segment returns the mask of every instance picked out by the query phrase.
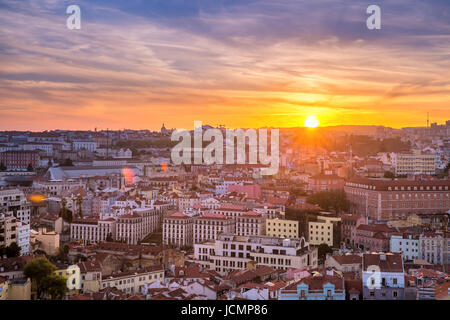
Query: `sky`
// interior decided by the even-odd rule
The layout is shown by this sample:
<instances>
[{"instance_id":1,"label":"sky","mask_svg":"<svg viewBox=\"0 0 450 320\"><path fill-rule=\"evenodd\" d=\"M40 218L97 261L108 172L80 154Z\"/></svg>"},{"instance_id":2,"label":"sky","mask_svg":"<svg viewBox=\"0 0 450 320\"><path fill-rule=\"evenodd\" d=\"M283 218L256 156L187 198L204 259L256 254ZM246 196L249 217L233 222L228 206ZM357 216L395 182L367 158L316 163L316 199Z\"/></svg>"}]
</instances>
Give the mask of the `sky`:
<instances>
[{"instance_id":1,"label":"sky","mask_svg":"<svg viewBox=\"0 0 450 320\"><path fill-rule=\"evenodd\" d=\"M105 129L159 129L163 122L167 128L192 128L195 120L214 126L225 125L230 128L303 126L305 117L315 116L322 126L347 125L383 125L397 128L409 126L425 126L428 111L432 122L442 123L450 118L450 0L139 0L0 0L0 130ZM376 3L381 9L381 30L370 30L366 27L367 7ZM74 3L81 8L81 30L68 30L66 8Z\"/></svg>"}]
</instances>

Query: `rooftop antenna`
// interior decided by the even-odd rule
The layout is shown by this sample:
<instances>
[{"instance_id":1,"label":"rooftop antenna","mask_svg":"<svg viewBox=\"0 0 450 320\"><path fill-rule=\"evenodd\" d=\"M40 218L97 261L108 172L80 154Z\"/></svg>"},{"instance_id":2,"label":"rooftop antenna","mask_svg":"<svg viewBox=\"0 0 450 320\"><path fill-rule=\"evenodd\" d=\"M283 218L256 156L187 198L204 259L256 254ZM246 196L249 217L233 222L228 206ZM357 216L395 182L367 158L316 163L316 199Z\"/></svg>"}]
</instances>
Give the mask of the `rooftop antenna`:
<instances>
[{"instance_id":1,"label":"rooftop antenna","mask_svg":"<svg viewBox=\"0 0 450 320\"><path fill-rule=\"evenodd\" d=\"M108 158L109 154L109 128L107 128L107 147L106 154L106 158Z\"/></svg>"}]
</instances>

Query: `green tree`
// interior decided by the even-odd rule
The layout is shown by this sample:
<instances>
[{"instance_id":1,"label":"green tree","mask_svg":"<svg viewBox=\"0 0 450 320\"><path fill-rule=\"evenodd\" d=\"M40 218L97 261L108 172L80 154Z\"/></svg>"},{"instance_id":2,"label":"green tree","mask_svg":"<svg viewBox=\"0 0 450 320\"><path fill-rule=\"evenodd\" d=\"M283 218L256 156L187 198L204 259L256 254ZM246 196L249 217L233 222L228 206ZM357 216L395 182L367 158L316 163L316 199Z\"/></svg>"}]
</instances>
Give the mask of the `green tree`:
<instances>
[{"instance_id":1,"label":"green tree","mask_svg":"<svg viewBox=\"0 0 450 320\"><path fill-rule=\"evenodd\" d=\"M5 247L4 251L8 258L11 257L16 257L20 256L21 251L21 247L15 242L12 242L9 246Z\"/></svg>"},{"instance_id":2,"label":"green tree","mask_svg":"<svg viewBox=\"0 0 450 320\"><path fill-rule=\"evenodd\" d=\"M333 253L332 248L331 248L325 243L323 243L318 246L318 259L320 264L323 264L326 258L327 253Z\"/></svg>"},{"instance_id":3,"label":"green tree","mask_svg":"<svg viewBox=\"0 0 450 320\"><path fill-rule=\"evenodd\" d=\"M340 213L349 209L349 202L343 189L338 190L333 190L316 193L308 197L306 201L311 204L315 204L319 206L326 211L333 211L336 213Z\"/></svg>"},{"instance_id":4,"label":"green tree","mask_svg":"<svg viewBox=\"0 0 450 320\"><path fill-rule=\"evenodd\" d=\"M36 290L37 294L37 298L40 299L43 293L49 288L45 286L45 281L47 277L51 275L56 270L56 266L51 263L47 258L38 258L31 261L25 265L24 270L24 274L26 278L31 278L34 283Z\"/></svg>"},{"instance_id":5,"label":"green tree","mask_svg":"<svg viewBox=\"0 0 450 320\"><path fill-rule=\"evenodd\" d=\"M42 289L45 294L49 296L51 300L61 300L65 296L67 289L67 282L66 278L55 274L50 274L43 279L42 284Z\"/></svg>"},{"instance_id":6,"label":"green tree","mask_svg":"<svg viewBox=\"0 0 450 320\"><path fill-rule=\"evenodd\" d=\"M82 207L83 198L80 194L76 199L77 206L77 210L78 216L79 218L83 218Z\"/></svg>"},{"instance_id":7,"label":"green tree","mask_svg":"<svg viewBox=\"0 0 450 320\"><path fill-rule=\"evenodd\" d=\"M62 199L61 203L61 207L59 215L64 221L68 223L72 223L73 219L73 215L71 210L67 209L66 204L66 200L64 199Z\"/></svg>"},{"instance_id":8,"label":"green tree","mask_svg":"<svg viewBox=\"0 0 450 320\"><path fill-rule=\"evenodd\" d=\"M58 252L55 257L56 257L57 260L61 260L63 261L68 260L68 255L70 248L67 244L63 244L65 245L59 247L58 250Z\"/></svg>"}]
</instances>

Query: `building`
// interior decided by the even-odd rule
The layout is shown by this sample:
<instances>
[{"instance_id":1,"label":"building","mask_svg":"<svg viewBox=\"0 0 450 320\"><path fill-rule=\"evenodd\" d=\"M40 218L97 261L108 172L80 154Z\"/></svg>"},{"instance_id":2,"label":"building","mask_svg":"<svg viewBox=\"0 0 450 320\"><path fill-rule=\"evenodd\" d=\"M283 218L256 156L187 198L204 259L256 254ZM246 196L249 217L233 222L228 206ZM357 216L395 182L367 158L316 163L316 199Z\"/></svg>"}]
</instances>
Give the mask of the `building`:
<instances>
[{"instance_id":1,"label":"building","mask_svg":"<svg viewBox=\"0 0 450 320\"><path fill-rule=\"evenodd\" d=\"M308 240L311 245L319 245L324 243L331 247L340 247L341 223L341 218L329 216L317 216L317 221L309 221L308 226Z\"/></svg>"},{"instance_id":2,"label":"building","mask_svg":"<svg viewBox=\"0 0 450 320\"><path fill-rule=\"evenodd\" d=\"M412 152L396 153L392 154L391 158L392 160L392 164L395 170L395 175L421 174L425 174L432 175L436 173L436 169L438 162L439 158L438 154L423 153L419 150L413 150Z\"/></svg>"},{"instance_id":3,"label":"building","mask_svg":"<svg viewBox=\"0 0 450 320\"><path fill-rule=\"evenodd\" d=\"M8 300L31 300L31 288L32 284L31 279L27 278L29 279L19 279L9 280L8 295Z\"/></svg>"},{"instance_id":4,"label":"building","mask_svg":"<svg viewBox=\"0 0 450 320\"><path fill-rule=\"evenodd\" d=\"M9 170L23 169L27 169L30 164L34 168L39 167L40 160L39 151L11 150L9 151L0 152L0 164L2 164Z\"/></svg>"},{"instance_id":5,"label":"building","mask_svg":"<svg viewBox=\"0 0 450 320\"><path fill-rule=\"evenodd\" d=\"M325 268L332 268L343 273L356 273L361 277L362 260L362 256L355 254L348 254L344 255L327 255L325 262Z\"/></svg>"},{"instance_id":6,"label":"building","mask_svg":"<svg viewBox=\"0 0 450 320\"><path fill-rule=\"evenodd\" d=\"M214 270L223 275L235 270L245 269L251 261L256 262L258 265L271 267L285 270L290 268L317 267L318 259L317 248L311 248L304 238L296 239L284 239L275 237L263 236L242 236L222 234L214 241L198 244L194 244L194 261L206 268Z\"/></svg>"},{"instance_id":7,"label":"building","mask_svg":"<svg viewBox=\"0 0 450 320\"><path fill-rule=\"evenodd\" d=\"M341 239L345 244L353 246L352 239L354 239L356 234L356 230L359 225L363 224L367 224L367 219L363 216L355 214L343 214L340 216L341 220Z\"/></svg>"},{"instance_id":8,"label":"building","mask_svg":"<svg viewBox=\"0 0 450 320\"><path fill-rule=\"evenodd\" d=\"M5 300L7 300L8 296L9 282L7 277L1 276L0 277L0 301Z\"/></svg>"},{"instance_id":9,"label":"building","mask_svg":"<svg viewBox=\"0 0 450 320\"><path fill-rule=\"evenodd\" d=\"M57 253L60 245L60 234L53 231L49 231L45 228L39 228L38 232L33 230L31 232L31 244L38 243L38 249L45 251L49 255L53 255Z\"/></svg>"},{"instance_id":10,"label":"building","mask_svg":"<svg viewBox=\"0 0 450 320\"><path fill-rule=\"evenodd\" d=\"M350 202L350 213L362 214L370 220L379 221L384 221L402 218L406 219L408 215L420 213L440 213L450 211L450 180L428 180L420 181L401 179L403 180L379 180L359 178L355 178L346 182L345 189L347 197Z\"/></svg>"},{"instance_id":11,"label":"building","mask_svg":"<svg viewBox=\"0 0 450 320\"><path fill-rule=\"evenodd\" d=\"M28 202L24 192L18 189L5 189L0 191L0 212L9 213L13 215L17 220L29 225L30 223L30 203Z\"/></svg>"},{"instance_id":12,"label":"building","mask_svg":"<svg viewBox=\"0 0 450 320\"><path fill-rule=\"evenodd\" d=\"M368 225L364 224L357 227L356 230L355 237L351 240L354 245L362 250L366 250L378 252L389 252L390 248L390 239L392 235L397 233L396 229L391 228L386 225Z\"/></svg>"},{"instance_id":13,"label":"building","mask_svg":"<svg viewBox=\"0 0 450 320\"><path fill-rule=\"evenodd\" d=\"M117 224L115 219L110 218L103 220L96 218L85 218L83 219L75 219L70 225L70 236L71 240L80 241L84 244L94 243L99 242L106 241L109 234L112 239L116 239L116 230Z\"/></svg>"},{"instance_id":14,"label":"building","mask_svg":"<svg viewBox=\"0 0 450 320\"><path fill-rule=\"evenodd\" d=\"M236 235L244 236L263 235L265 232L265 217L260 213L253 211L248 211L241 215L236 217Z\"/></svg>"},{"instance_id":15,"label":"building","mask_svg":"<svg viewBox=\"0 0 450 320\"><path fill-rule=\"evenodd\" d=\"M400 235L391 235L390 242L390 252L397 253L402 253L404 260L412 260L421 259L420 249L419 242L420 244L419 237L410 234L404 234Z\"/></svg>"},{"instance_id":16,"label":"building","mask_svg":"<svg viewBox=\"0 0 450 320\"><path fill-rule=\"evenodd\" d=\"M318 174L309 178L308 183L308 190L314 192L319 192L335 190L343 189L344 185L344 179L336 175L332 174L328 175L329 174Z\"/></svg>"},{"instance_id":17,"label":"building","mask_svg":"<svg viewBox=\"0 0 450 320\"><path fill-rule=\"evenodd\" d=\"M437 265L450 264L450 238L448 234L438 233L437 232L425 231L420 235L419 240L419 251L421 255L421 259L433 264Z\"/></svg>"},{"instance_id":18,"label":"building","mask_svg":"<svg viewBox=\"0 0 450 320\"><path fill-rule=\"evenodd\" d=\"M21 255L26 255L30 254L30 226L29 224L25 224L19 221L17 223L16 235L17 243L20 246L21 250Z\"/></svg>"},{"instance_id":19,"label":"building","mask_svg":"<svg viewBox=\"0 0 450 320\"><path fill-rule=\"evenodd\" d=\"M378 254L363 254L363 273L362 277L363 285L363 300L404 300L405 277L402 254L395 254L391 253L383 254Z\"/></svg>"},{"instance_id":20,"label":"building","mask_svg":"<svg viewBox=\"0 0 450 320\"><path fill-rule=\"evenodd\" d=\"M276 218L274 219L270 219L266 220L266 235L273 237L286 238L300 238L299 227L299 222L294 220L283 220Z\"/></svg>"},{"instance_id":21,"label":"building","mask_svg":"<svg viewBox=\"0 0 450 320\"><path fill-rule=\"evenodd\" d=\"M162 266L155 266L149 267L124 272L120 272L107 276L103 276L101 282L101 290L110 287L114 287L123 292L127 294L135 294L141 292L141 288L145 285L153 282L158 281L164 282L164 270Z\"/></svg>"},{"instance_id":22,"label":"building","mask_svg":"<svg viewBox=\"0 0 450 320\"><path fill-rule=\"evenodd\" d=\"M73 150L86 150L91 151L93 152L97 150L97 142L93 141L74 141L73 140L72 145Z\"/></svg>"},{"instance_id":23,"label":"building","mask_svg":"<svg viewBox=\"0 0 450 320\"><path fill-rule=\"evenodd\" d=\"M56 269L53 273L62 277L66 278L67 290L67 294L69 295L78 294L81 289L81 274L80 269L78 265L68 265L70 266L59 267L59 269L57 265L57 271Z\"/></svg>"},{"instance_id":24,"label":"building","mask_svg":"<svg viewBox=\"0 0 450 320\"><path fill-rule=\"evenodd\" d=\"M236 224L234 220L225 216L218 214L210 213L206 213L201 216L194 218L193 231L194 243L199 243L211 240L215 240L219 234L223 233L230 234L235 233Z\"/></svg>"},{"instance_id":25,"label":"building","mask_svg":"<svg viewBox=\"0 0 450 320\"><path fill-rule=\"evenodd\" d=\"M189 216L183 213L177 212L168 217L164 218L163 227L163 243L167 245L171 245L179 247L187 247L192 246L193 242L193 228L194 220Z\"/></svg>"},{"instance_id":26,"label":"building","mask_svg":"<svg viewBox=\"0 0 450 320\"><path fill-rule=\"evenodd\" d=\"M17 225L17 221L15 217L10 214L0 213L0 246L6 246L4 247L11 245L11 243L16 242L17 242L17 235L16 231Z\"/></svg>"},{"instance_id":27,"label":"building","mask_svg":"<svg viewBox=\"0 0 450 320\"><path fill-rule=\"evenodd\" d=\"M318 273L304 278L284 288L279 290L278 300L345 300L345 289L344 278L332 270L328 271L324 274Z\"/></svg>"}]
</instances>

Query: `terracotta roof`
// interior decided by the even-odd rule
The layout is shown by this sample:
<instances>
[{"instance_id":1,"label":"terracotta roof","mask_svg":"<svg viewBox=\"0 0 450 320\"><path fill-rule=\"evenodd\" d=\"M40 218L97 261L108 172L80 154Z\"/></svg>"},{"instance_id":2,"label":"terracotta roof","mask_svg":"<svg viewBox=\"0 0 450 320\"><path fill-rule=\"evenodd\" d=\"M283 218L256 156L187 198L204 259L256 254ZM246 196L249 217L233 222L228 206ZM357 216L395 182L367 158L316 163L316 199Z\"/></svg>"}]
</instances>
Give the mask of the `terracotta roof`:
<instances>
[{"instance_id":1,"label":"terracotta roof","mask_svg":"<svg viewBox=\"0 0 450 320\"><path fill-rule=\"evenodd\" d=\"M369 266L374 265L379 266L381 272L403 272L403 266L402 255L400 254L386 253L388 254L363 254L363 270L366 271ZM384 260L382 259L383 255L385 258Z\"/></svg>"}]
</instances>

